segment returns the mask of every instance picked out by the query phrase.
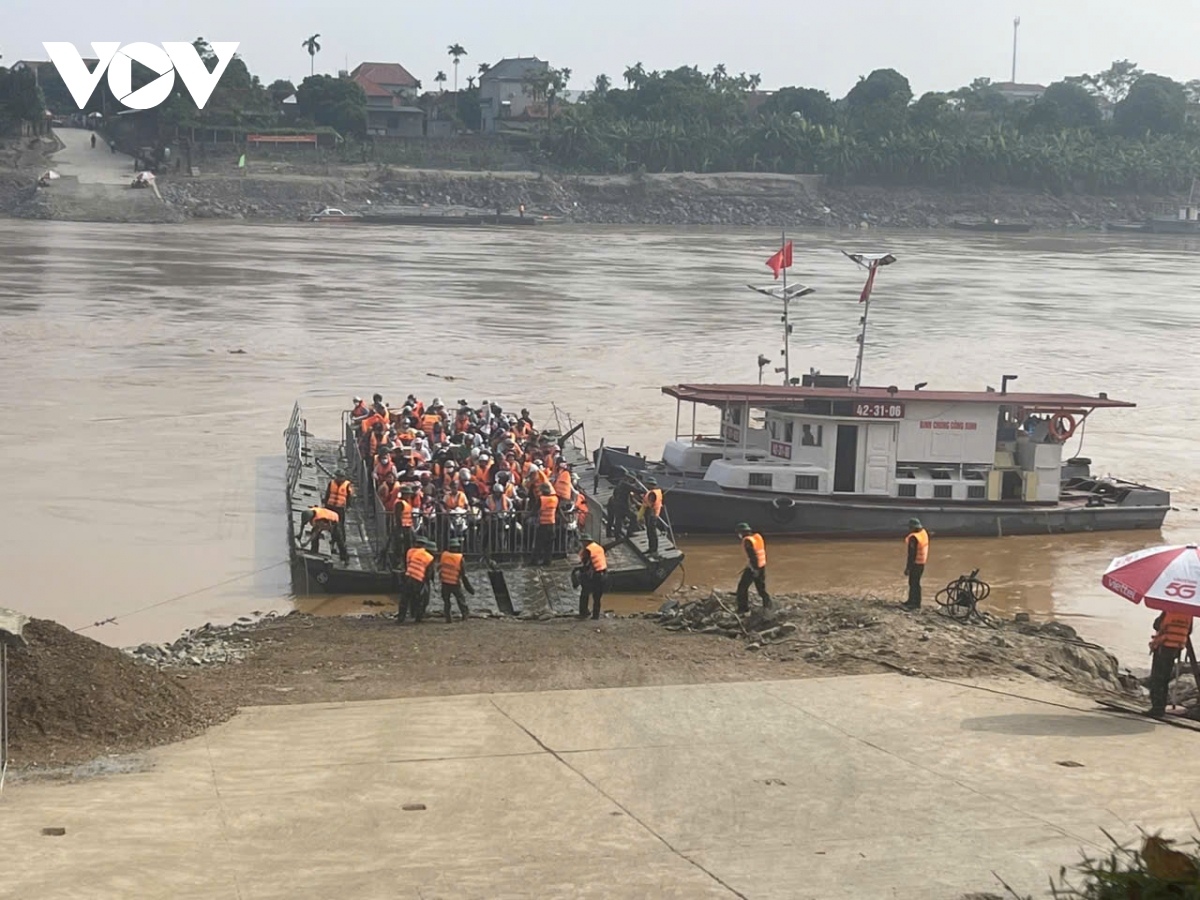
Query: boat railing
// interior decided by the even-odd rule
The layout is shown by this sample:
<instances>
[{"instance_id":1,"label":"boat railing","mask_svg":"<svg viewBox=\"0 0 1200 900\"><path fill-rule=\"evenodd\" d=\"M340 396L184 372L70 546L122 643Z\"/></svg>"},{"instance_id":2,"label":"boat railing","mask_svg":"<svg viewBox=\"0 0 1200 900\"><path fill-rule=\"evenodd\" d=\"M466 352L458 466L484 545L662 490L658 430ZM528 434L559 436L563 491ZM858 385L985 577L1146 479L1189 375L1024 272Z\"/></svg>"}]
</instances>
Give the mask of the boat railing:
<instances>
[{"instance_id":1,"label":"boat railing","mask_svg":"<svg viewBox=\"0 0 1200 900\"><path fill-rule=\"evenodd\" d=\"M303 452L305 448L305 434L307 430L302 415L302 411L297 401L294 406L285 435L286 463L287 494L291 496L299 479L303 463Z\"/></svg>"},{"instance_id":2,"label":"boat railing","mask_svg":"<svg viewBox=\"0 0 1200 900\"><path fill-rule=\"evenodd\" d=\"M458 540L461 545L461 551L467 558L481 558L497 562L530 561L534 555L538 511L520 510L498 513L473 509L461 512L441 511L430 514L414 513L413 537L434 541L439 551L449 549L450 540ZM381 554L391 542L394 518L383 505L377 494L372 494L371 512L365 524L376 552ZM562 515L556 527L551 550L556 557L577 554L581 548L581 530L577 518L572 528L570 519L578 514L572 507Z\"/></svg>"}]
</instances>

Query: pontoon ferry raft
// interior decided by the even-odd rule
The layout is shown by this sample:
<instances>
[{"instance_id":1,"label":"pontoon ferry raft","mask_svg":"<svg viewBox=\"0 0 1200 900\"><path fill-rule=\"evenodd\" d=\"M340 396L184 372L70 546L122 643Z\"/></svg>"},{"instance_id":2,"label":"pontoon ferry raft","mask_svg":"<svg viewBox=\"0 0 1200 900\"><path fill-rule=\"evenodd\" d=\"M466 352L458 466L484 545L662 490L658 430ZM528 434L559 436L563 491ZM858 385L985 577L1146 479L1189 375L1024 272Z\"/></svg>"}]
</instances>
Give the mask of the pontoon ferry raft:
<instances>
[{"instance_id":1,"label":"pontoon ferry raft","mask_svg":"<svg viewBox=\"0 0 1200 900\"><path fill-rule=\"evenodd\" d=\"M582 423L569 423L564 433L542 432L559 440L563 458L572 464L592 512L577 530L561 529L555 541L553 563L547 567L531 566L534 526L519 513L493 518L473 507L452 523L438 520L444 513L421 522L417 535L434 540L443 551L450 536L460 537L476 594L470 598L471 609L496 614L569 614L577 612L579 589L572 584L571 570L578 562L579 540L586 534L605 546L609 566L607 593L653 593L684 561L670 531L659 538L658 554L650 555L644 531L618 541L605 536L602 517L612 489L597 474L587 454L586 433ZM387 538L387 514L370 485L370 475L358 452L356 431L347 412L342 417L342 440L315 438L298 403L285 432L289 546L293 565L293 590L298 594L325 592L347 594L387 594L395 592L398 573L380 561ZM321 503L330 476L341 468L354 482L356 498L347 511L346 540L350 560L344 564L328 553L313 553L301 539L303 511Z\"/></svg>"}]
</instances>

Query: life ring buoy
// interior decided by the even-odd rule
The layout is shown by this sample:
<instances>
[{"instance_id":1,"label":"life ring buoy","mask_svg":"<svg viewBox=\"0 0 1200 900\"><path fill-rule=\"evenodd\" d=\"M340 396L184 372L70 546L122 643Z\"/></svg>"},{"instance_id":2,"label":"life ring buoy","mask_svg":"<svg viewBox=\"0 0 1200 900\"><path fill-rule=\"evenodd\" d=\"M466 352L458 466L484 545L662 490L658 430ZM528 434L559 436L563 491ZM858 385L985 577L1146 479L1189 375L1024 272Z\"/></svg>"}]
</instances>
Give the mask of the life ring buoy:
<instances>
[{"instance_id":1,"label":"life ring buoy","mask_svg":"<svg viewBox=\"0 0 1200 900\"><path fill-rule=\"evenodd\" d=\"M1078 423L1073 415L1063 411L1051 415L1049 422L1049 434L1060 443L1064 443L1072 437L1078 427Z\"/></svg>"},{"instance_id":2,"label":"life ring buoy","mask_svg":"<svg viewBox=\"0 0 1200 900\"><path fill-rule=\"evenodd\" d=\"M785 497L777 497L771 503L771 517L777 524L786 524L791 522L795 519L797 511L797 504L795 500Z\"/></svg>"}]
</instances>

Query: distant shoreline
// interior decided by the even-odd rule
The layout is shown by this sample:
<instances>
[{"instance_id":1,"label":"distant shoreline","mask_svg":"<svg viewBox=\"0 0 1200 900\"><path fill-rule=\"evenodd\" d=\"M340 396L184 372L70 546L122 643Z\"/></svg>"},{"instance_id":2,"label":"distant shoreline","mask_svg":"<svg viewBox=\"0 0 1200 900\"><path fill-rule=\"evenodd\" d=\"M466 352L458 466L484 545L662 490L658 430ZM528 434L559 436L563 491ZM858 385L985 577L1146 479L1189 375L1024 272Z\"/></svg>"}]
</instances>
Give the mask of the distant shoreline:
<instances>
[{"instance_id":1,"label":"distant shoreline","mask_svg":"<svg viewBox=\"0 0 1200 900\"><path fill-rule=\"evenodd\" d=\"M298 222L326 206L360 213L402 206L516 211L523 203L530 215L546 215L573 224L677 226L789 227L799 229L942 229L961 222L992 220L1029 226L1034 231L1101 231L1106 222L1139 222L1173 205L1171 197L1133 194L1106 196L1083 194L1056 195L1020 189L839 187L818 176L734 173L615 176L555 175L540 173L399 169L371 166L263 166L243 176L234 170L189 177L166 172L158 181L164 202L152 201L148 191L88 185L85 192L65 179L39 191L33 187L37 174L31 170L0 172L0 216L69 221L172 223L200 219Z\"/></svg>"}]
</instances>

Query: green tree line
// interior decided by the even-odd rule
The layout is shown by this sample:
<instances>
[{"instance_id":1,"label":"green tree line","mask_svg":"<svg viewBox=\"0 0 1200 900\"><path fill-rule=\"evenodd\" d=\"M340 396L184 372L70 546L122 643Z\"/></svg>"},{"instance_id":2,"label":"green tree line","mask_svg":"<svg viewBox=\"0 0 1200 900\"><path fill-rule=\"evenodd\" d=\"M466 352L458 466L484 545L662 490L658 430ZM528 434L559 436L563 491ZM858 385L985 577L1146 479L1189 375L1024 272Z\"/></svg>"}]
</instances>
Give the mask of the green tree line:
<instances>
[{"instance_id":1,"label":"green tree line","mask_svg":"<svg viewBox=\"0 0 1200 900\"><path fill-rule=\"evenodd\" d=\"M581 103L562 107L547 126L539 147L549 163L578 171L621 173L631 172L730 171L823 174L844 183L947 185L1012 185L1057 191L1180 190L1200 171L1200 130L1188 113L1200 94L1200 81L1181 84L1122 60L1101 73L1071 77L1049 86L1042 97L1030 102L1012 102L985 78L952 92L932 92L915 99L907 78L892 69L877 70L864 77L840 100L813 88L785 87L757 105L757 75L730 76L722 65L707 74L694 67L648 73L640 63L625 70L621 88L602 74Z\"/></svg>"}]
</instances>

